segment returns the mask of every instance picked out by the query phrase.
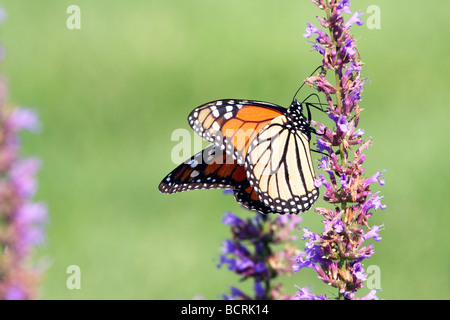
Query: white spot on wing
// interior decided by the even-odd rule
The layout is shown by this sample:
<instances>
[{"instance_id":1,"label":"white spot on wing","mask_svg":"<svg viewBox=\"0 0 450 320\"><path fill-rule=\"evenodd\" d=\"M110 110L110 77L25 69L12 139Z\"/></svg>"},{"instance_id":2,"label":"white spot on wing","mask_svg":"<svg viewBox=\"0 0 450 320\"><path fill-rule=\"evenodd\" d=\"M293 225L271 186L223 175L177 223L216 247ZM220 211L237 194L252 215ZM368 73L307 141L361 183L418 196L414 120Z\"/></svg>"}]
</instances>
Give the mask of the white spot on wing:
<instances>
[{"instance_id":1,"label":"white spot on wing","mask_svg":"<svg viewBox=\"0 0 450 320\"><path fill-rule=\"evenodd\" d=\"M199 171L195 170L190 174L190 177L194 178L199 175Z\"/></svg>"},{"instance_id":2,"label":"white spot on wing","mask_svg":"<svg viewBox=\"0 0 450 320\"><path fill-rule=\"evenodd\" d=\"M212 127L214 130L219 131L220 129L220 127L218 123L214 122L213 121Z\"/></svg>"}]
</instances>

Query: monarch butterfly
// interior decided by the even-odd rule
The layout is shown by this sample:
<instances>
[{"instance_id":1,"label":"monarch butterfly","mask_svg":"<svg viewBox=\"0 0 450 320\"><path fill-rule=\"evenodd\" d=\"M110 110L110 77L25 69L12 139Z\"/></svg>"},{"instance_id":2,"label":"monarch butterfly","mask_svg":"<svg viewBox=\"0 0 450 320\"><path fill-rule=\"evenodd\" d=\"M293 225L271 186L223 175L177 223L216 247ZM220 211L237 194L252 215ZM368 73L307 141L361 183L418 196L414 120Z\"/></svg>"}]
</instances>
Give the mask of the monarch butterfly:
<instances>
[{"instance_id":1,"label":"monarch butterfly","mask_svg":"<svg viewBox=\"0 0 450 320\"><path fill-rule=\"evenodd\" d=\"M188 190L199 189L227 188L232 189L236 200L246 208L264 213L296 214L309 210L318 198L319 192L314 184L315 176L311 158L310 145L311 133L316 131L310 127L311 114L307 103L308 119L303 113L303 104L294 99L289 109L274 104L260 101L227 99L209 102L194 109L188 117L188 121L193 130L205 139L213 144L195 155L180 165L165 177L159 185L160 192L169 194Z\"/></svg>"}]
</instances>

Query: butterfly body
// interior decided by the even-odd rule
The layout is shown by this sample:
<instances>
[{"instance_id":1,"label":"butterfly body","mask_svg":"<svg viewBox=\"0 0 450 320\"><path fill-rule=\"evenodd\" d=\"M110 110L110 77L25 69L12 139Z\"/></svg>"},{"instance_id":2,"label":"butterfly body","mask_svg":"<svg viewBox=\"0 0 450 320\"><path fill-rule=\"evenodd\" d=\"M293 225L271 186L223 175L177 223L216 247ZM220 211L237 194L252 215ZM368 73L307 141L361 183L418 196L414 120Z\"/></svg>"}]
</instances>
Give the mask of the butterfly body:
<instances>
[{"instance_id":1,"label":"butterfly body","mask_svg":"<svg viewBox=\"0 0 450 320\"><path fill-rule=\"evenodd\" d=\"M309 141L310 139L310 133L311 133L309 121L303 114L303 106L299 103L295 100L291 105L286 111L286 116L288 120L287 128L294 130L299 130L308 136Z\"/></svg>"},{"instance_id":2,"label":"butterfly body","mask_svg":"<svg viewBox=\"0 0 450 320\"><path fill-rule=\"evenodd\" d=\"M159 190L164 193L172 193L195 189L232 188L236 200L249 209L265 213L296 214L308 210L318 198L318 190L314 185L314 174L309 145L312 130L309 124L310 120L304 116L302 105L295 100L289 109L270 103L250 100L227 99L210 102L194 109L188 117L188 122L195 132L213 144L176 168L160 183Z\"/></svg>"}]
</instances>

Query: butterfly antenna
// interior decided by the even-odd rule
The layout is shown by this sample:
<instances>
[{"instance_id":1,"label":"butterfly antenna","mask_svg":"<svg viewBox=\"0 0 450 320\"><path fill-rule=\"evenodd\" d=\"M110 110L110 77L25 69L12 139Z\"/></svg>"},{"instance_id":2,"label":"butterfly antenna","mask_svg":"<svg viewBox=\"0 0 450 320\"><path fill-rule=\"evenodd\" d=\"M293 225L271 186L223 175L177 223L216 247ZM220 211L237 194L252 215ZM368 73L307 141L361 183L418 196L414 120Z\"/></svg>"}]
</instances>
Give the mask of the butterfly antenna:
<instances>
[{"instance_id":1,"label":"butterfly antenna","mask_svg":"<svg viewBox=\"0 0 450 320\"><path fill-rule=\"evenodd\" d=\"M293 102L298 93L302 88L305 84L305 82L302 83L302 84L295 93L292 100ZM316 71L320 69L321 68L323 67L321 66L318 67L312 72L308 78L312 76L312 75L316 73Z\"/></svg>"},{"instance_id":2,"label":"butterfly antenna","mask_svg":"<svg viewBox=\"0 0 450 320\"><path fill-rule=\"evenodd\" d=\"M307 106L311 106L322 112L327 113L327 110L324 110L321 106L325 105L329 105L327 104L321 103L320 97L319 97L317 93L313 93L311 94L303 100L301 104L306 103ZM318 101L318 103L311 103L305 102L312 96L316 97ZM320 107L316 106L319 105Z\"/></svg>"}]
</instances>

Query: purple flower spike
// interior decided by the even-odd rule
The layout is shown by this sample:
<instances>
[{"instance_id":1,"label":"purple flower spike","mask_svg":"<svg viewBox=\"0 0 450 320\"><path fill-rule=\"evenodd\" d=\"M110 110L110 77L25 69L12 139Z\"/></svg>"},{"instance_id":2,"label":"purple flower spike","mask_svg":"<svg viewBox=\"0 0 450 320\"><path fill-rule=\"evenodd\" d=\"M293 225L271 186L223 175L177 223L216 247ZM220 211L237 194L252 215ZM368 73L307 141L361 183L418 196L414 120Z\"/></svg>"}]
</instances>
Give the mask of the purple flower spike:
<instances>
[{"instance_id":1,"label":"purple flower spike","mask_svg":"<svg viewBox=\"0 0 450 320\"><path fill-rule=\"evenodd\" d=\"M227 212L222 220L224 224L230 227L232 235L232 239L225 240L222 246L222 255L220 255L220 262L217 266L219 269L223 265L227 265L228 269L241 276L241 280L254 279L254 298L250 295L245 294L236 288L232 289L231 296L223 295L224 299L292 299L295 297L280 293L283 286L279 285L272 285L271 280L281 274L289 274L293 273L292 267L294 262L295 256L299 252L296 248L285 244L297 238L289 233L297 230L302 218L294 215L272 216L268 216L260 214L253 215L245 220L240 218L235 214L231 212ZM284 245L284 249L274 251L272 247L279 244Z\"/></svg>"},{"instance_id":2,"label":"purple flower spike","mask_svg":"<svg viewBox=\"0 0 450 320\"><path fill-rule=\"evenodd\" d=\"M318 279L337 290L337 299L377 299L374 291L365 297L358 298L356 294L363 286L367 276L363 268L363 261L374 254L373 242L364 246L365 240L381 241L380 231L384 229L384 225L370 225L369 220L375 211L386 208L377 192L373 193L370 189L377 181L382 187L385 183L380 170L367 179L363 165L367 157L365 150L372 144L372 140L364 141L365 131L358 127L362 110L359 105L364 86L368 81L360 75L364 64L360 59L360 53L356 45L356 40L350 33L350 28L363 25L361 18L363 12L350 10L350 0L312 0L325 14L317 18L322 28L329 29L326 33L309 22L304 36L309 39L317 33L312 49L323 54L322 65L319 72L305 80L308 85L317 90L319 95L324 95L328 105L328 116L332 120L330 124L323 124L316 121L311 122L319 135L316 149L329 155L321 159L318 166L322 173L318 172L314 183L316 187L322 188L323 200L330 206L314 210L323 217L323 233L317 233L303 228L304 253L299 254L293 267L293 271L297 272L306 267L316 271ZM318 297L305 288L299 288L296 298L301 299L314 299ZM343 14L351 14L347 21ZM334 83L330 82L334 78Z\"/></svg>"}]
</instances>

